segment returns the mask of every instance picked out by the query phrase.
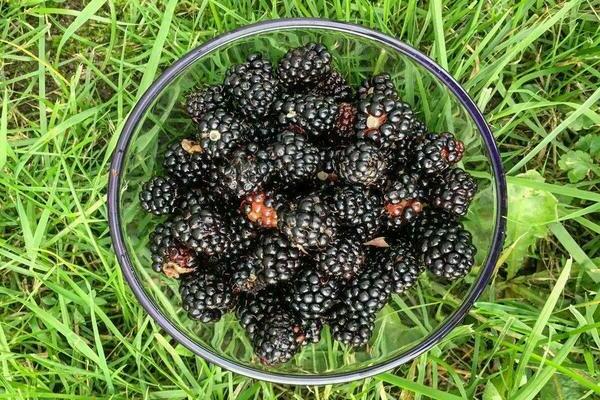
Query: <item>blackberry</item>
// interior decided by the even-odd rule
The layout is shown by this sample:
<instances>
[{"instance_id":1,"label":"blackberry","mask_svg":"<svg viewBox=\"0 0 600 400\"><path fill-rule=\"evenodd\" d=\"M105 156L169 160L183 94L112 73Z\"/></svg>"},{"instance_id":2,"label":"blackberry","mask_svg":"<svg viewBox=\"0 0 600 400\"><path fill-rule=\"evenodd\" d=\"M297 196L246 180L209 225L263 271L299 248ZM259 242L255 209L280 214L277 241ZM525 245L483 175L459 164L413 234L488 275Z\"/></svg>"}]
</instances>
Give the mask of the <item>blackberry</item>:
<instances>
[{"instance_id":1,"label":"blackberry","mask_svg":"<svg viewBox=\"0 0 600 400\"><path fill-rule=\"evenodd\" d=\"M277 141L269 146L268 150L271 158L274 162L274 170L277 174L277 178L285 184L293 184L307 180L315 175L319 164L319 150L302 136L289 131L285 131L278 136Z\"/></svg>"},{"instance_id":2,"label":"blackberry","mask_svg":"<svg viewBox=\"0 0 600 400\"><path fill-rule=\"evenodd\" d=\"M236 298L232 292L228 282L228 277L219 272L197 271L182 277L180 285L180 292L182 303L182 307L188 314L190 318L198 320L202 322L210 322L219 320L223 314L235 306Z\"/></svg>"},{"instance_id":3,"label":"blackberry","mask_svg":"<svg viewBox=\"0 0 600 400\"><path fill-rule=\"evenodd\" d=\"M360 101L357 106L358 112L355 126L356 134L359 139L364 139L372 141L382 148L386 149L392 147L394 143L403 141L412 135L414 117L411 108L406 104L392 98L379 94L375 94Z\"/></svg>"},{"instance_id":4,"label":"blackberry","mask_svg":"<svg viewBox=\"0 0 600 400\"><path fill-rule=\"evenodd\" d=\"M166 177L155 176L142 185L142 189L139 194L139 198L142 208L148 212L157 215L170 214L175 211L180 194L180 188L178 182L172 178Z\"/></svg>"},{"instance_id":5,"label":"blackberry","mask_svg":"<svg viewBox=\"0 0 600 400\"><path fill-rule=\"evenodd\" d=\"M167 221L156 226L149 238L149 247L151 255L152 267L156 272L162 272L167 276L173 278L177 278L181 275L189 273L195 269L197 260L196 254L192 250L175 240L171 231L173 222Z\"/></svg>"},{"instance_id":6,"label":"blackberry","mask_svg":"<svg viewBox=\"0 0 600 400\"><path fill-rule=\"evenodd\" d=\"M285 237L275 233L271 233L263 236L252 255L257 264L260 277L267 284L275 284L279 282L287 281L291 280L300 268L301 264L300 251L289 242Z\"/></svg>"},{"instance_id":7,"label":"blackberry","mask_svg":"<svg viewBox=\"0 0 600 400\"><path fill-rule=\"evenodd\" d=\"M213 86L208 86L194 91L189 94L186 99L186 109L187 113L195 123L198 123L204 114L217 108L222 108L226 107L227 100L222 85L215 85Z\"/></svg>"},{"instance_id":8,"label":"blackberry","mask_svg":"<svg viewBox=\"0 0 600 400\"><path fill-rule=\"evenodd\" d=\"M430 197L431 203L435 206L446 210L458 216L462 216L466 215L469 206L477 191L477 184L472 176L467 172L459 168L449 168L436 177L431 185Z\"/></svg>"},{"instance_id":9,"label":"blackberry","mask_svg":"<svg viewBox=\"0 0 600 400\"><path fill-rule=\"evenodd\" d=\"M353 312L363 316L368 316L377 313L388 301L392 291L394 283L390 272L382 270L375 266L370 266L357 275L349 284L346 288L343 295L343 301Z\"/></svg>"},{"instance_id":10,"label":"blackberry","mask_svg":"<svg viewBox=\"0 0 600 400\"><path fill-rule=\"evenodd\" d=\"M318 343L321 337L321 332L323 323L321 319L301 319L299 324L303 332L304 336L304 340L301 344Z\"/></svg>"},{"instance_id":11,"label":"blackberry","mask_svg":"<svg viewBox=\"0 0 600 400\"><path fill-rule=\"evenodd\" d=\"M319 82L318 86L313 89L313 93L319 96L332 97L337 102L342 102L351 101L353 97L353 93L352 89L348 84L345 78L337 71L333 71Z\"/></svg>"},{"instance_id":12,"label":"blackberry","mask_svg":"<svg viewBox=\"0 0 600 400\"><path fill-rule=\"evenodd\" d=\"M263 119L256 121L252 121L252 120L248 122L248 131L247 135L250 142L255 143L259 145L264 145L273 142L281 131L281 129L277 121L276 117L268 116Z\"/></svg>"},{"instance_id":13,"label":"blackberry","mask_svg":"<svg viewBox=\"0 0 600 400\"><path fill-rule=\"evenodd\" d=\"M224 259L231 262L236 262L241 255L247 253L256 243L258 233L254 228L254 227L245 217L240 214L238 210L235 210L226 218L227 224L229 248L223 256Z\"/></svg>"},{"instance_id":14,"label":"blackberry","mask_svg":"<svg viewBox=\"0 0 600 400\"><path fill-rule=\"evenodd\" d=\"M323 44L310 43L301 47L289 50L282 58L279 62L277 68L277 74L282 84L289 88L301 88L314 85L322 80L331 71L331 55Z\"/></svg>"},{"instance_id":15,"label":"blackberry","mask_svg":"<svg viewBox=\"0 0 600 400\"><path fill-rule=\"evenodd\" d=\"M383 153L378 150L374 145L364 141L359 141L344 148L337 154L335 162L336 172L341 179L353 184L359 184L367 186L378 184L384 179L384 173L387 167L387 162Z\"/></svg>"},{"instance_id":16,"label":"blackberry","mask_svg":"<svg viewBox=\"0 0 600 400\"><path fill-rule=\"evenodd\" d=\"M322 252L316 255L316 268L323 273L340 280L351 280L362 270L365 264L365 254L362 246L351 239L347 238L339 238L330 243Z\"/></svg>"},{"instance_id":17,"label":"blackberry","mask_svg":"<svg viewBox=\"0 0 600 400\"><path fill-rule=\"evenodd\" d=\"M271 365L284 363L290 360L298 350L301 345L306 341L306 337L298 320L287 310L276 309L269 317L264 319L262 324L255 330L254 337L252 341L255 352L263 364Z\"/></svg>"},{"instance_id":18,"label":"blackberry","mask_svg":"<svg viewBox=\"0 0 600 400\"><path fill-rule=\"evenodd\" d=\"M410 245L405 242L400 245L395 246L382 250L383 255L378 258L379 268L391 272L391 276L393 283L393 291L398 294L403 293L415 285L420 275L424 269L422 265L417 259L415 254Z\"/></svg>"},{"instance_id":19,"label":"blackberry","mask_svg":"<svg viewBox=\"0 0 600 400\"><path fill-rule=\"evenodd\" d=\"M414 219L408 227L407 232L410 237L417 239L424 237L427 231L430 231L432 226L445 227L457 222L456 216L444 210L428 207L420 213L418 217Z\"/></svg>"},{"instance_id":20,"label":"blackberry","mask_svg":"<svg viewBox=\"0 0 600 400\"><path fill-rule=\"evenodd\" d=\"M461 160L464 152L464 144L458 140L450 133L445 133L441 134L428 134L416 145L415 152L415 159L413 162L414 168L421 171L426 174L435 174L441 172Z\"/></svg>"},{"instance_id":21,"label":"blackberry","mask_svg":"<svg viewBox=\"0 0 600 400\"><path fill-rule=\"evenodd\" d=\"M198 138L200 146L210 159L217 159L226 157L236 146L244 142L247 131L247 126L233 114L221 109L217 109L206 113L201 117L198 123Z\"/></svg>"},{"instance_id":22,"label":"blackberry","mask_svg":"<svg viewBox=\"0 0 600 400\"><path fill-rule=\"evenodd\" d=\"M275 102L273 107L278 116L278 120L280 125L296 132L303 133L313 137L320 137L328 134L333 130L336 125L339 108L334 99L330 97L318 97L314 95L294 94L296 95L287 96Z\"/></svg>"},{"instance_id":23,"label":"blackberry","mask_svg":"<svg viewBox=\"0 0 600 400\"><path fill-rule=\"evenodd\" d=\"M398 97L396 88L392 80L390 75L386 73L383 73L364 80L358 90L358 97L360 101L374 95L382 95L397 101Z\"/></svg>"},{"instance_id":24,"label":"blackberry","mask_svg":"<svg viewBox=\"0 0 600 400\"><path fill-rule=\"evenodd\" d=\"M266 183L269 178L271 171L271 162L267 157L266 152L259 153L258 155L243 149L236 151L224 162L218 167L218 172L220 180L220 184L227 190L235 196L239 198L256 191L260 190Z\"/></svg>"},{"instance_id":25,"label":"blackberry","mask_svg":"<svg viewBox=\"0 0 600 400\"><path fill-rule=\"evenodd\" d=\"M229 249L230 245L228 234L224 221L212 211L199 206L193 206L184 213L174 218L172 228L173 236L182 243L198 252L208 256L218 255L222 254Z\"/></svg>"},{"instance_id":26,"label":"blackberry","mask_svg":"<svg viewBox=\"0 0 600 400\"><path fill-rule=\"evenodd\" d=\"M235 66L231 67L227 73L224 82L224 86L233 103L241 112L246 117L257 120L267 115L270 109L272 103L277 96L279 83L273 72L273 69L269 61L263 59L260 54L253 54L247 57L246 62Z\"/></svg>"},{"instance_id":27,"label":"blackberry","mask_svg":"<svg viewBox=\"0 0 600 400\"><path fill-rule=\"evenodd\" d=\"M282 298L284 296L277 290L267 289L256 292L258 293L241 296L236 309L236 316L240 324L245 329L251 341L253 340L256 330L263 325L263 321L271 315L275 310L280 309L284 306Z\"/></svg>"},{"instance_id":28,"label":"blackberry","mask_svg":"<svg viewBox=\"0 0 600 400\"><path fill-rule=\"evenodd\" d=\"M262 266L255 257L248 256L237 260L237 262L233 265L232 278L232 287L234 292L238 293L242 292L247 293L254 293L265 288L266 284L263 273Z\"/></svg>"},{"instance_id":29,"label":"blackberry","mask_svg":"<svg viewBox=\"0 0 600 400\"><path fill-rule=\"evenodd\" d=\"M292 243L305 251L319 250L325 248L335 237L337 228L337 224L335 218L330 213L328 206L316 195L308 195L288 205L288 207L282 211L281 215L278 219L278 228Z\"/></svg>"},{"instance_id":30,"label":"blackberry","mask_svg":"<svg viewBox=\"0 0 600 400\"><path fill-rule=\"evenodd\" d=\"M333 182L337 181L337 176L335 173L334 163L334 159L336 154L336 149L333 147L325 147L319 149L319 162L316 175L317 179L322 182Z\"/></svg>"},{"instance_id":31,"label":"blackberry","mask_svg":"<svg viewBox=\"0 0 600 400\"><path fill-rule=\"evenodd\" d=\"M212 192L199 188L194 188L183 194L179 200L177 208L180 212L184 212L192 207L197 206L202 206L202 208L211 209L218 209L219 202Z\"/></svg>"},{"instance_id":32,"label":"blackberry","mask_svg":"<svg viewBox=\"0 0 600 400\"><path fill-rule=\"evenodd\" d=\"M428 133L428 130L424 122L420 121L422 120L415 119L413 125L413 132L414 136L423 137Z\"/></svg>"},{"instance_id":33,"label":"blackberry","mask_svg":"<svg viewBox=\"0 0 600 400\"><path fill-rule=\"evenodd\" d=\"M372 235L376 234L381 225L382 209L382 200L377 194L361 186L346 186L337 189L332 197L331 210L339 222L340 226L347 227L351 227L358 231L361 235L362 240L370 239Z\"/></svg>"},{"instance_id":34,"label":"blackberry","mask_svg":"<svg viewBox=\"0 0 600 400\"><path fill-rule=\"evenodd\" d=\"M421 178L418 173L402 171L398 173L398 177L385 192L384 197L384 208L387 219L388 227L398 227L412 220L423 210L425 197L422 187Z\"/></svg>"},{"instance_id":35,"label":"blackberry","mask_svg":"<svg viewBox=\"0 0 600 400\"><path fill-rule=\"evenodd\" d=\"M467 275L474 264L474 258L476 250L472 242L471 234L463 228L459 222L446 222L445 224L437 225L428 225L418 243L417 248L427 269L434 275L438 277L444 278L449 281L454 281Z\"/></svg>"},{"instance_id":36,"label":"blackberry","mask_svg":"<svg viewBox=\"0 0 600 400\"><path fill-rule=\"evenodd\" d=\"M315 320L325 316L328 310L332 308L338 300L338 294L340 287L337 281L325 275L311 269L305 269L298 274L292 286L288 299L289 306L295 313L305 319L310 319Z\"/></svg>"},{"instance_id":37,"label":"blackberry","mask_svg":"<svg viewBox=\"0 0 600 400\"><path fill-rule=\"evenodd\" d=\"M340 305L332 314L329 323L331 327L333 339L352 347L360 347L367 344L374 330L375 318L374 314L363 315L353 312L347 305Z\"/></svg>"},{"instance_id":38,"label":"blackberry","mask_svg":"<svg viewBox=\"0 0 600 400\"><path fill-rule=\"evenodd\" d=\"M283 196L268 192L257 192L246 196L242 201L240 209L243 215L250 221L259 227L268 228L277 228L278 212L283 205Z\"/></svg>"},{"instance_id":39,"label":"blackberry","mask_svg":"<svg viewBox=\"0 0 600 400\"><path fill-rule=\"evenodd\" d=\"M163 165L168 174L178 180L185 185L195 185L209 178L211 172L215 170L215 166L207 157L199 143L192 139L184 139L175 143L168 148L164 156Z\"/></svg>"}]
</instances>

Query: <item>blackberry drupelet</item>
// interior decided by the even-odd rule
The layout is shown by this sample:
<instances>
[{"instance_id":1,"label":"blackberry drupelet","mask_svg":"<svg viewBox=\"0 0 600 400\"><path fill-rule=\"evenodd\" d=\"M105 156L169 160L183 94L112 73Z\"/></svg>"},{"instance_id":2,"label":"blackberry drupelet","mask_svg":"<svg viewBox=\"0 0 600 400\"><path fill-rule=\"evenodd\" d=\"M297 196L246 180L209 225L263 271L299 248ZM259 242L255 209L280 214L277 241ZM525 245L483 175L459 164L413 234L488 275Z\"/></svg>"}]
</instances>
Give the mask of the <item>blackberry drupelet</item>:
<instances>
[{"instance_id":1,"label":"blackberry drupelet","mask_svg":"<svg viewBox=\"0 0 600 400\"><path fill-rule=\"evenodd\" d=\"M362 315L354 312L346 305L341 305L332 312L329 322L332 332L333 339L352 347L360 347L367 344L373 332L375 321L375 314Z\"/></svg>"},{"instance_id":2,"label":"blackberry drupelet","mask_svg":"<svg viewBox=\"0 0 600 400\"><path fill-rule=\"evenodd\" d=\"M247 122L248 128L247 138L252 143L263 146L276 140L277 135L282 131L275 116L267 116L259 121L251 120Z\"/></svg>"},{"instance_id":3,"label":"blackberry drupelet","mask_svg":"<svg viewBox=\"0 0 600 400\"><path fill-rule=\"evenodd\" d=\"M173 278L177 278L181 275L192 272L196 267L197 259L196 255L192 250L178 242L173 236L171 231L172 225L171 220L156 226L149 238L149 247L151 255L152 267L156 272L162 272L167 276Z\"/></svg>"},{"instance_id":4,"label":"blackberry drupelet","mask_svg":"<svg viewBox=\"0 0 600 400\"><path fill-rule=\"evenodd\" d=\"M215 166L207 157L199 143L192 139L184 139L175 143L168 148L164 155L163 165L168 174L178 180L184 185L195 185L209 178L211 172L215 170Z\"/></svg>"},{"instance_id":5,"label":"blackberry drupelet","mask_svg":"<svg viewBox=\"0 0 600 400\"><path fill-rule=\"evenodd\" d=\"M324 317L328 311L338 302L338 293L341 288L337 281L326 275L309 268L300 272L295 279L287 300L291 309L298 315L304 319L310 319L315 320Z\"/></svg>"},{"instance_id":6,"label":"blackberry drupelet","mask_svg":"<svg viewBox=\"0 0 600 400\"><path fill-rule=\"evenodd\" d=\"M289 240L283 236L277 233L270 233L263 236L260 241L252 256L257 264L260 277L267 284L275 284L279 282L288 281L293 278L301 266L301 255L299 250L291 244Z\"/></svg>"},{"instance_id":7,"label":"blackberry drupelet","mask_svg":"<svg viewBox=\"0 0 600 400\"><path fill-rule=\"evenodd\" d=\"M182 214L174 218L172 228L173 236L182 243L198 252L207 256L220 255L230 248L229 233L223 220L216 214L212 211L199 206L193 206Z\"/></svg>"},{"instance_id":8,"label":"blackberry drupelet","mask_svg":"<svg viewBox=\"0 0 600 400\"><path fill-rule=\"evenodd\" d=\"M415 285L424 268L421 263L417 259L414 251L408 240L398 245L382 250L383 254L377 258L377 262L382 269L390 272L393 284L393 292L400 294L405 292Z\"/></svg>"},{"instance_id":9,"label":"blackberry drupelet","mask_svg":"<svg viewBox=\"0 0 600 400\"><path fill-rule=\"evenodd\" d=\"M311 137L321 137L327 135L334 129L336 125L339 108L334 99L330 97L320 97L310 94L285 95L282 99L276 101L273 106L274 111L278 116L278 120L281 126L296 132L305 134Z\"/></svg>"},{"instance_id":10,"label":"blackberry drupelet","mask_svg":"<svg viewBox=\"0 0 600 400\"><path fill-rule=\"evenodd\" d=\"M234 196L240 198L251 193L261 190L270 177L272 165L265 152L252 153L243 148L234 152L218 167L218 171L220 184Z\"/></svg>"},{"instance_id":11,"label":"blackberry drupelet","mask_svg":"<svg viewBox=\"0 0 600 400\"><path fill-rule=\"evenodd\" d=\"M428 130L425 124L425 123L418 119L415 119L413 125L413 132L414 136L419 136L424 137L428 132Z\"/></svg>"},{"instance_id":12,"label":"blackberry drupelet","mask_svg":"<svg viewBox=\"0 0 600 400\"><path fill-rule=\"evenodd\" d=\"M387 303L394 288L394 283L390 272L382 270L377 266L371 265L358 274L354 279L350 281L342 296L344 302L353 312L365 317L376 313Z\"/></svg>"},{"instance_id":13,"label":"blackberry drupelet","mask_svg":"<svg viewBox=\"0 0 600 400\"><path fill-rule=\"evenodd\" d=\"M181 190L177 181L169 177L165 177L155 176L142 185L142 189L139 194L139 198L142 208L148 212L157 215L172 214L176 209L178 200L179 200Z\"/></svg>"},{"instance_id":14,"label":"blackberry drupelet","mask_svg":"<svg viewBox=\"0 0 600 400\"><path fill-rule=\"evenodd\" d=\"M197 271L182 277L180 285L180 292L182 303L182 308L188 313L189 317L204 322L210 322L219 320L223 314L234 307L236 302L236 297L232 292L229 286L228 277L219 272L211 271Z\"/></svg>"},{"instance_id":15,"label":"blackberry drupelet","mask_svg":"<svg viewBox=\"0 0 600 400\"><path fill-rule=\"evenodd\" d=\"M461 160L464 152L464 144L455 138L451 133L435 134L428 134L416 145L415 152L415 159L412 163L413 167L425 174L435 174L441 172Z\"/></svg>"},{"instance_id":16,"label":"blackberry drupelet","mask_svg":"<svg viewBox=\"0 0 600 400\"><path fill-rule=\"evenodd\" d=\"M246 196L242 201L240 209L243 215L250 221L257 226L269 229L277 227L278 211L284 206L284 199L281 195L271 192L257 192Z\"/></svg>"},{"instance_id":17,"label":"blackberry drupelet","mask_svg":"<svg viewBox=\"0 0 600 400\"><path fill-rule=\"evenodd\" d=\"M449 168L443 172L433 180L429 196L432 204L437 207L453 213L458 216L462 216L466 215L469 206L477 191L477 184L472 176L467 172L459 168Z\"/></svg>"},{"instance_id":18,"label":"blackberry drupelet","mask_svg":"<svg viewBox=\"0 0 600 400\"><path fill-rule=\"evenodd\" d=\"M313 89L313 93L319 96L332 97L337 102L345 102L353 100L353 91L346 81L346 79L337 71L333 71L321 80L317 86Z\"/></svg>"},{"instance_id":19,"label":"blackberry drupelet","mask_svg":"<svg viewBox=\"0 0 600 400\"><path fill-rule=\"evenodd\" d=\"M449 281L454 281L467 275L473 266L476 249L473 244L471 234L463 228L461 223L457 222L450 222L440 225L428 225L418 244L417 248L427 269L434 275Z\"/></svg>"},{"instance_id":20,"label":"blackberry drupelet","mask_svg":"<svg viewBox=\"0 0 600 400\"><path fill-rule=\"evenodd\" d=\"M301 47L289 50L282 58L279 62L277 68L277 75L282 84L289 88L301 88L313 86L324 79L328 75L331 70L331 55L323 44L310 43Z\"/></svg>"},{"instance_id":21,"label":"blackberry drupelet","mask_svg":"<svg viewBox=\"0 0 600 400\"><path fill-rule=\"evenodd\" d=\"M284 184L293 184L307 180L315 175L319 164L319 150L315 146L308 142L304 136L289 131L285 131L278 136L277 141L271 144L268 149L271 158L274 162L273 167L278 179Z\"/></svg>"},{"instance_id":22,"label":"blackberry drupelet","mask_svg":"<svg viewBox=\"0 0 600 400\"><path fill-rule=\"evenodd\" d=\"M321 336L321 332L323 324L322 319L304 319L300 318L300 322L299 324L303 332L304 336L304 340L302 343L303 345L311 343L319 343Z\"/></svg>"},{"instance_id":23,"label":"blackberry drupelet","mask_svg":"<svg viewBox=\"0 0 600 400\"><path fill-rule=\"evenodd\" d=\"M353 184L359 184L367 186L379 184L383 181L387 162L384 154L374 145L364 141L359 141L349 145L339 151L334 162L338 176L342 179Z\"/></svg>"},{"instance_id":24,"label":"blackberry drupelet","mask_svg":"<svg viewBox=\"0 0 600 400\"><path fill-rule=\"evenodd\" d=\"M364 240L378 231L381 225L382 213L382 200L380 196L366 188L359 186L343 186L336 189L332 197L331 208L340 225L344 227L360 228L360 231L364 234L362 238Z\"/></svg>"},{"instance_id":25,"label":"blackberry drupelet","mask_svg":"<svg viewBox=\"0 0 600 400\"><path fill-rule=\"evenodd\" d=\"M316 251L325 248L335 237L337 229L337 223L334 217L330 213L328 206L316 195L308 195L290 204L282 211L281 215L278 219L278 228L294 245L305 251Z\"/></svg>"},{"instance_id":26,"label":"blackberry drupelet","mask_svg":"<svg viewBox=\"0 0 600 400\"><path fill-rule=\"evenodd\" d=\"M388 227L398 227L412 220L423 210L425 199L425 194L422 187L421 176L415 172L410 172L400 171L397 175L397 179L391 183L391 186L384 192L384 208Z\"/></svg>"},{"instance_id":27,"label":"blackberry drupelet","mask_svg":"<svg viewBox=\"0 0 600 400\"><path fill-rule=\"evenodd\" d=\"M336 279L348 281L352 279L364 268L365 262L365 255L363 247L354 240L350 238L338 238L330 243L322 252L316 255L316 267L319 271Z\"/></svg>"},{"instance_id":28,"label":"blackberry drupelet","mask_svg":"<svg viewBox=\"0 0 600 400\"><path fill-rule=\"evenodd\" d=\"M232 67L227 72L224 82L224 86L233 103L242 114L248 118L257 120L262 118L268 114L271 106L278 93L279 87L278 79L274 76L273 69L269 61L263 59L260 54L253 54L247 57L246 62Z\"/></svg>"},{"instance_id":29,"label":"blackberry drupelet","mask_svg":"<svg viewBox=\"0 0 600 400\"><path fill-rule=\"evenodd\" d=\"M200 146L210 159L221 159L225 157L235 148L246 140L247 128L244 122L231 113L222 109L217 109L206 113L201 117L198 123L198 132L197 134Z\"/></svg>"},{"instance_id":30,"label":"blackberry drupelet","mask_svg":"<svg viewBox=\"0 0 600 400\"><path fill-rule=\"evenodd\" d=\"M198 89L190 93L186 98L186 109L187 113L196 124L204 114L217 108L225 108L227 105L227 99L222 85L214 85Z\"/></svg>"},{"instance_id":31,"label":"blackberry drupelet","mask_svg":"<svg viewBox=\"0 0 600 400\"><path fill-rule=\"evenodd\" d=\"M374 95L382 95L397 101L398 97L396 88L392 80L390 75L386 73L382 73L371 77L364 80L357 92L359 100L363 100Z\"/></svg>"},{"instance_id":32,"label":"blackberry drupelet","mask_svg":"<svg viewBox=\"0 0 600 400\"><path fill-rule=\"evenodd\" d=\"M300 323L292 313L286 310L276 309L269 317L264 319L262 324L258 326L254 333L254 337L252 341L255 352L263 364L271 365L283 363L288 361L293 357L300 347L306 341L306 337L302 329Z\"/></svg>"},{"instance_id":33,"label":"blackberry drupelet","mask_svg":"<svg viewBox=\"0 0 600 400\"><path fill-rule=\"evenodd\" d=\"M392 98L380 94L377 94L367 97L359 102L357 108L357 116L355 126L356 134L359 139L365 139L371 141L380 147L386 149L391 148L395 143L410 139L413 132L414 115L410 107L406 104Z\"/></svg>"}]
</instances>

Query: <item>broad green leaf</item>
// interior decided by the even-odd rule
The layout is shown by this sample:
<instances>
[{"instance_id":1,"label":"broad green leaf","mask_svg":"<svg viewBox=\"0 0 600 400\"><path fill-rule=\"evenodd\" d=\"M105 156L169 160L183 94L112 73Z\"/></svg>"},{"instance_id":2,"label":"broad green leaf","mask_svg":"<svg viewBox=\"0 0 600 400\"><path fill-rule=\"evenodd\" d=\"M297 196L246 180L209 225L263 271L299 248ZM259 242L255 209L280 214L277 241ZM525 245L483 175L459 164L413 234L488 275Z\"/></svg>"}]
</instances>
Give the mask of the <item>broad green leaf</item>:
<instances>
[{"instance_id":1,"label":"broad green leaf","mask_svg":"<svg viewBox=\"0 0 600 400\"><path fill-rule=\"evenodd\" d=\"M549 381L544 385L539 394L539 400L563 400L578 399L583 397L586 391L587 390L568 377L561 374L553 374Z\"/></svg>"},{"instance_id":2,"label":"broad green leaf","mask_svg":"<svg viewBox=\"0 0 600 400\"><path fill-rule=\"evenodd\" d=\"M496 387L491 380L489 381L488 381L486 385L482 396L482 400L503 400L503 398Z\"/></svg>"},{"instance_id":3,"label":"broad green leaf","mask_svg":"<svg viewBox=\"0 0 600 400\"><path fill-rule=\"evenodd\" d=\"M573 151L571 150L561 156L558 164L560 169L566 172L570 182L572 183L576 183L586 179L592 170L596 170L592 157L586 152L579 150Z\"/></svg>"},{"instance_id":4,"label":"broad green leaf","mask_svg":"<svg viewBox=\"0 0 600 400\"><path fill-rule=\"evenodd\" d=\"M534 247L538 239L546 237L549 231L548 224L557 220L557 199L549 192L523 185L518 181L508 182L508 207L507 230L505 244L506 248L513 246L511 252L507 259L508 279L514 277ZM478 249L477 261L480 262L487 252L487 247L493 226L493 199L492 189L489 187L479 192L471 205L471 210L465 223L466 228L473 234L474 243ZM538 182L544 183L543 177L536 171L529 171L526 173L518 175L519 180Z\"/></svg>"},{"instance_id":5,"label":"broad green leaf","mask_svg":"<svg viewBox=\"0 0 600 400\"><path fill-rule=\"evenodd\" d=\"M579 139L575 145L575 150L581 150L586 152L593 158L600 158L600 134L589 134L584 136Z\"/></svg>"}]
</instances>

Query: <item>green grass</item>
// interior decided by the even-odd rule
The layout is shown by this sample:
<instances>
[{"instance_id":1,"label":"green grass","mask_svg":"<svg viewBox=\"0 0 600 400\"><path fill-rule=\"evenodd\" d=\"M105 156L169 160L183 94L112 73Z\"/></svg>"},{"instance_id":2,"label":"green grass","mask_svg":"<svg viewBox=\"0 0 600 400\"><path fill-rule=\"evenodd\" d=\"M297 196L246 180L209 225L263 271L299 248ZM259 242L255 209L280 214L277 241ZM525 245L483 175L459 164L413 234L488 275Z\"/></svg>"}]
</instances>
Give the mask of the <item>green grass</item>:
<instances>
[{"instance_id":1,"label":"green grass","mask_svg":"<svg viewBox=\"0 0 600 400\"><path fill-rule=\"evenodd\" d=\"M599 164L600 111L600 3L596 0L546 1L398 1L286 0L282 2L218 0L195 1L109 0L51 2L0 0L0 395L0 399L58 398L167 399L203 398L362 399L561 399L600 398L600 272ZM362 381L326 387L288 387L249 380L212 366L176 345L143 311L123 280L110 243L106 218L106 187L109 161L125 117L139 96L164 68L190 49L223 32L254 21L291 16L316 16L359 23L395 36L431 55L461 82L487 116L502 151L510 189L509 231L501 262L492 283L465 320L465 325L435 349L399 369ZM485 193L481 193L480 211L485 213ZM459 300L450 295L444 300L450 304ZM474 221L468 228L481 229Z\"/></svg>"}]
</instances>

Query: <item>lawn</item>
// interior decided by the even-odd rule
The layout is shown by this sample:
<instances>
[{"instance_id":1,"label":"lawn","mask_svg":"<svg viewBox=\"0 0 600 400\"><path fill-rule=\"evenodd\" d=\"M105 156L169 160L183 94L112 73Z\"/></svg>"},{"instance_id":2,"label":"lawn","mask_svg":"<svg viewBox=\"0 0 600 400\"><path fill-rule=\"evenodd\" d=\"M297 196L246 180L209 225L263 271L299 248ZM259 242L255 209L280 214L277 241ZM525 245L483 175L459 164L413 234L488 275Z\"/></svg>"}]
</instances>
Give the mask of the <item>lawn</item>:
<instances>
[{"instance_id":1,"label":"lawn","mask_svg":"<svg viewBox=\"0 0 600 400\"><path fill-rule=\"evenodd\" d=\"M0 399L64 398L69 399L230 399L473 399L563 399L600 398L600 48L600 2L596 0L546 1L420 0L200 1L110 0L0 1ZM173 342L141 308L123 278L112 249L107 223L106 192L109 160L126 117L138 98L161 71L188 51L220 33L258 20L309 15L357 23L390 34L430 55L465 87L489 120L501 151L509 186L509 228L502 258L490 285L452 338L405 366L373 378L342 385L318 387L290 387L250 380L204 362Z\"/></svg>"}]
</instances>

